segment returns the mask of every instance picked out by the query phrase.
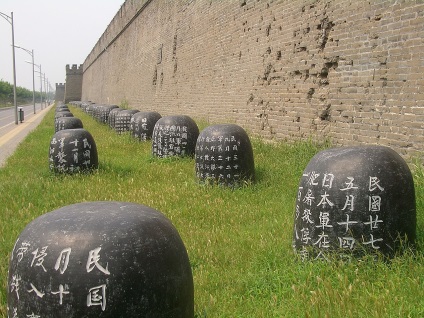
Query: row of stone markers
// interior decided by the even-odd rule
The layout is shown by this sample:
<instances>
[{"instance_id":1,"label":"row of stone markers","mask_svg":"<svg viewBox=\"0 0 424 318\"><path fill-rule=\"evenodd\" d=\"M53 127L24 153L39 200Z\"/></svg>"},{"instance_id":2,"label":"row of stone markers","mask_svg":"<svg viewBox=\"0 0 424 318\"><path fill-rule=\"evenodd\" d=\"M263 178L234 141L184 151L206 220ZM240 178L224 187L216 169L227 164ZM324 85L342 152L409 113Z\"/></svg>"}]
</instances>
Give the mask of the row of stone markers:
<instances>
[{"instance_id":1,"label":"row of stone markers","mask_svg":"<svg viewBox=\"0 0 424 318\"><path fill-rule=\"evenodd\" d=\"M335 251L342 257L360 256L368 254L393 256L406 241L415 242L416 220L415 193L412 175L406 162L391 148L380 146L361 146L336 148L322 151L314 157L306 168L300 182L296 204L293 237L293 248L302 259L328 259ZM161 158L171 156L194 155L196 174L199 180L232 186L254 178L254 164L252 147L246 132L239 126L231 124L209 126L199 133L197 125L190 117L181 115L162 117L156 113L141 113L135 110L130 111L120 110L115 106L109 117L115 112L115 122L119 121L117 132L130 130L132 135L141 129L136 125L138 113L150 131L142 140L152 139L152 155ZM92 108L94 117L106 106L87 105L87 109Z\"/></svg>"},{"instance_id":2,"label":"row of stone markers","mask_svg":"<svg viewBox=\"0 0 424 318\"><path fill-rule=\"evenodd\" d=\"M63 104L56 105L55 116L55 133L51 139L49 151L49 166L50 170L56 173L73 173L90 171L98 168L98 155L95 141L91 134L83 128L83 124L79 118L74 117L67 106Z\"/></svg>"},{"instance_id":3,"label":"row of stone markers","mask_svg":"<svg viewBox=\"0 0 424 318\"><path fill-rule=\"evenodd\" d=\"M194 317L194 295L193 278L187 251L175 227L161 212L142 205L126 202L86 202L63 207L37 218L24 229L17 240L10 257L8 283L8 317ZM404 160L391 148L379 146L335 148L321 151L310 160L301 177L295 202L293 234L293 249L302 260L325 260L367 255L392 257L407 243L414 243L416 238L416 214L414 184L410 170ZM197 176L202 180L227 181L242 180L244 170L251 178L254 173L252 148L244 130L235 125L216 125L208 127L199 134L197 126L188 116L168 116L156 120L150 136L140 140L152 139L152 154L160 158L181 155L195 155ZM66 161L53 161L53 165L74 165L72 169L59 168L59 172L76 172L75 165L94 155L95 143L82 127L69 127L64 118L71 118L62 107L57 107L55 118L56 133L51 142L51 158L60 158ZM125 131L129 116L113 107L109 112L102 107L88 105L86 111L102 122L119 121L118 133ZM193 153L189 151L188 145L194 145Z\"/></svg>"},{"instance_id":4,"label":"row of stone markers","mask_svg":"<svg viewBox=\"0 0 424 318\"><path fill-rule=\"evenodd\" d=\"M202 182L212 183L234 187L246 182L253 181L255 173L253 152L250 140L243 128L234 124L211 125L199 133L199 128L193 119L185 115L175 115L163 117L158 113L153 111L143 112L136 110L122 109L115 105L103 105L84 102L71 102L102 124L107 124L118 133L129 132L131 136L141 141L152 140L152 156L160 158L189 156L195 158L195 169L197 178Z\"/></svg>"}]
</instances>

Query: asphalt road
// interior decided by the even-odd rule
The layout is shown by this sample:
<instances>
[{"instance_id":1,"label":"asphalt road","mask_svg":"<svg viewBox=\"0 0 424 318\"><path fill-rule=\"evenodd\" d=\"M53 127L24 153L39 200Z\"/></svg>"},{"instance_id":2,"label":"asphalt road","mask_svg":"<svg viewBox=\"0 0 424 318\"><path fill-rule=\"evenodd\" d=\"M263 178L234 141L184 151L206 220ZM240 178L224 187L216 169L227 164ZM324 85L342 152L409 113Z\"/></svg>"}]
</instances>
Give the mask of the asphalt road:
<instances>
[{"instance_id":1,"label":"asphalt road","mask_svg":"<svg viewBox=\"0 0 424 318\"><path fill-rule=\"evenodd\" d=\"M43 106L42 110L39 103L36 106L36 114L34 114L34 105L28 105L18 106L23 108L24 114L24 120L21 124L19 120L17 126L15 123L15 111L14 107L5 109L0 109L0 168L5 165L7 158L12 154L19 144L26 136L31 131L40 123L45 114L46 114L53 104L47 107Z\"/></svg>"}]
</instances>

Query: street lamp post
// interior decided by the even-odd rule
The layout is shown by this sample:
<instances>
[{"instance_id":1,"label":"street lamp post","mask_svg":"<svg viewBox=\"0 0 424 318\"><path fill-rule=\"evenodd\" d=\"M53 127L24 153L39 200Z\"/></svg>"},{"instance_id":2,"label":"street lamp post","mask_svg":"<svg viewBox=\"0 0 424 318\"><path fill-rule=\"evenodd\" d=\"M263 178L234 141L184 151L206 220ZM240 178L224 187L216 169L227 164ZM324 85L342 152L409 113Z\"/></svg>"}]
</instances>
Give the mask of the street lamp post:
<instances>
[{"instance_id":1,"label":"street lamp post","mask_svg":"<svg viewBox=\"0 0 424 318\"><path fill-rule=\"evenodd\" d=\"M48 97L47 93L48 91L47 82L48 78L47 80L45 73L43 73L44 80L45 96L45 107L49 106L48 105L47 103Z\"/></svg>"},{"instance_id":2,"label":"street lamp post","mask_svg":"<svg viewBox=\"0 0 424 318\"><path fill-rule=\"evenodd\" d=\"M14 35L14 28L13 17L13 13L12 11L10 16L9 16L4 13L0 12L0 16L4 18L10 25L11 23L12 31L12 49L13 55L12 53L13 59L13 76L14 84L13 88L14 94L14 98L15 118L15 123L17 126L18 122L17 101L16 92L16 73L15 58L15 54Z\"/></svg>"},{"instance_id":3,"label":"street lamp post","mask_svg":"<svg viewBox=\"0 0 424 318\"><path fill-rule=\"evenodd\" d=\"M28 63L33 64L33 66L35 66L40 70L38 71L34 71L40 74L40 100L41 110L42 108L42 104L43 100L42 95L42 79L41 64L40 65L33 63L32 63L28 61L24 61Z\"/></svg>"},{"instance_id":4,"label":"street lamp post","mask_svg":"<svg viewBox=\"0 0 424 318\"><path fill-rule=\"evenodd\" d=\"M40 71L38 72L40 75L40 100L41 108L43 108L43 100L42 81L43 83L41 68L41 64L39 65L36 64L34 65L38 67Z\"/></svg>"},{"instance_id":5,"label":"street lamp post","mask_svg":"<svg viewBox=\"0 0 424 318\"><path fill-rule=\"evenodd\" d=\"M34 50L31 50L31 51L22 47L16 46L14 47L21 49L25 51L29 54L31 55L32 59L32 69L33 87L33 108L34 114L36 114L35 97L35 80L34 63Z\"/></svg>"}]
</instances>

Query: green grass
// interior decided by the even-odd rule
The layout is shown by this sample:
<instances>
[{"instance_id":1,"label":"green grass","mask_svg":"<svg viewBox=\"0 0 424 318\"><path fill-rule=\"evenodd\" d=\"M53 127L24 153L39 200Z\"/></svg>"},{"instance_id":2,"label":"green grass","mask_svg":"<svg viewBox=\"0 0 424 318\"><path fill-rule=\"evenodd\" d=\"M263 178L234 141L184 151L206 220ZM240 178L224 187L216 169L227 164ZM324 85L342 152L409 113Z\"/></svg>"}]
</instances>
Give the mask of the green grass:
<instances>
[{"instance_id":1,"label":"green grass","mask_svg":"<svg viewBox=\"0 0 424 318\"><path fill-rule=\"evenodd\" d=\"M152 207L164 213L177 228L187 249L192 267L195 287L195 314L199 317L424 317L424 257L421 249L398 256L389 262L376 262L370 258L348 263L301 263L294 256L291 247L294 205L299 180L307 163L320 148L309 141L292 145L281 143L271 145L252 138L257 177L255 184L233 190L222 187L203 186L196 183L193 159L153 159L150 154L151 142L140 143L125 135L118 135L107 127L99 124L78 109L72 108L74 115L82 120L86 129L93 135L98 149L100 165L98 171L91 174L64 176L50 174L48 166L48 152L50 139L54 132L53 111L49 113L36 130L30 134L8 161L7 166L0 170L1 215L0 232L0 317L6 317L6 293L8 258L18 235L30 221L42 214L70 204L86 201L109 200L135 202ZM417 202L419 246L423 246L424 222L424 172L418 164L414 174ZM198 123L202 130L206 123Z\"/></svg>"}]
</instances>

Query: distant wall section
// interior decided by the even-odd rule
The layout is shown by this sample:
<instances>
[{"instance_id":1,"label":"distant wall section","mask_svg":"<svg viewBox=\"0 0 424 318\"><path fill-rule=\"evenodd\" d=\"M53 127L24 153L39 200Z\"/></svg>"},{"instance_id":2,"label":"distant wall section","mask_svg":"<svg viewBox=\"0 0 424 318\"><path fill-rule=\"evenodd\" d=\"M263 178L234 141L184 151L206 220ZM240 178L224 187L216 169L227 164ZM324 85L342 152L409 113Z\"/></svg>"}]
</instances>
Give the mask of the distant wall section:
<instances>
[{"instance_id":1,"label":"distant wall section","mask_svg":"<svg viewBox=\"0 0 424 318\"><path fill-rule=\"evenodd\" d=\"M55 101L62 101L62 103L65 99L65 84L63 83L56 83L55 97Z\"/></svg>"},{"instance_id":2,"label":"distant wall section","mask_svg":"<svg viewBox=\"0 0 424 318\"><path fill-rule=\"evenodd\" d=\"M117 104L126 100L132 108L159 111L162 115L186 114L196 118L203 118L212 123L235 122L255 135L274 140L329 139L337 145L379 144L389 146L404 155L421 156L424 139L424 4L419 1L351 1L345 0L323 1L265 1L249 0L227 1L185 0L176 1L156 0L127 0L121 8L84 62L82 99L102 103Z\"/></svg>"},{"instance_id":3,"label":"distant wall section","mask_svg":"<svg viewBox=\"0 0 424 318\"><path fill-rule=\"evenodd\" d=\"M83 70L83 65L77 65L75 64L71 66L66 64L66 75L65 94L64 99L66 104L70 101L80 101L82 96L82 92Z\"/></svg>"}]
</instances>

